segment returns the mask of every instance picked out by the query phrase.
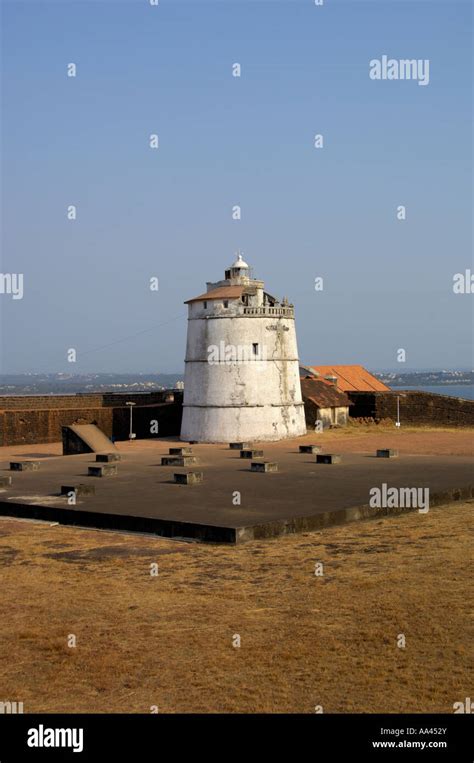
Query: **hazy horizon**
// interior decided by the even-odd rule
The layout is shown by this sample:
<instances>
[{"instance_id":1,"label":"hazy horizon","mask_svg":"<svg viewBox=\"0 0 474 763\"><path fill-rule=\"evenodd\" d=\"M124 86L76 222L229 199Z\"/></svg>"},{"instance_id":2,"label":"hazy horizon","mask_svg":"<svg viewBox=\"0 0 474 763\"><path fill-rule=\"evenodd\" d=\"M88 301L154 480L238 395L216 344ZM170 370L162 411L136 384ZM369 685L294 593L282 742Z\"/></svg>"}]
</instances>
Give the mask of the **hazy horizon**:
<instances>
[{"instance_id":1,"label":"hazy horizon","mask_svg":"<svg viewBox=\"0 0 474 763\"><path fill-rule=\"evenodd\" d=\"M182 370L154 370L118 371L114 370L104 371L75 372L61 371L33 371L0 373L0 379L11 376L56 375L61 375L75 377L94 375L141 376L174 376L172 375L184 376L184 365ZM454 373L472 373L474 370L472 367L463 367L443 368L439 367L423 368L412 368L404 365L403 369L393 367L391 368L368 368L371 372L379 374L396 373L402 375L421 373L441 373L445 372ZM305 363L301 361L301 365L346 365L339 363Z\"/></svg>"}]
</instances>

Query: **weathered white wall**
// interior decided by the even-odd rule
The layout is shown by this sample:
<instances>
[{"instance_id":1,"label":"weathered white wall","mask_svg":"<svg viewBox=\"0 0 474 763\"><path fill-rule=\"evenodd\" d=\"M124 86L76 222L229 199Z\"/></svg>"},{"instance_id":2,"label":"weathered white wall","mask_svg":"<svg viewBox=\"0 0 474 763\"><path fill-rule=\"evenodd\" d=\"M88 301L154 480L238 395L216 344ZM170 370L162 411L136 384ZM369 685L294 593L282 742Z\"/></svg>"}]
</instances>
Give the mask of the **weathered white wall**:
<instances>
[{"instance_id":1,"label":"weathered white wall","mask_svg":"<svg viewBox=\"0 0 474 763\"><path fill-rule=\"evenodd\" d=\"M277 407L262 406L262 407L211 408L207 407L197 408L183 408L183 421L181 433L181 439L186 441L191 440L202 442L226 443L244 441L271 441L300 436L306 434L306 426L301 412L303 406Z\"/></svg>"},{"instance_id":2,"label":"weathered white wall","mask_svg":"<svg viewBox=\"0 0 474 763\"><path fill-rule=\"evenodd\" d=\"M223 308L222 301L208 302L208 309L204 310L202 302L191 303L189 313L185 376L184 402L181 439L209 442L227 442L245 440L277 440L306 434L306 428L299 376L299 366L294 318L275 315L242 315L242 306L238 300L230 301L228 308ZM221 342L228 347L251 347L254 342L258 344L261 358L245 362L209 364L209 347L222 347Z\"/></svg>"}]
</instances>

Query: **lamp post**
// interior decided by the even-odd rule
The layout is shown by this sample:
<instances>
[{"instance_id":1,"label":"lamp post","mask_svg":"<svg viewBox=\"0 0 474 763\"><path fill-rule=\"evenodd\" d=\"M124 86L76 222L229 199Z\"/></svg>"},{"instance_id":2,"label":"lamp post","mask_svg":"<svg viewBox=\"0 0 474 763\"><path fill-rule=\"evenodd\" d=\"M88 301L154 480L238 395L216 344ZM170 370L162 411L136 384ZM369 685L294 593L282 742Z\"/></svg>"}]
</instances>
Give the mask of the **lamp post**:
<instances>
[{"instance_id":1,"label":"lamp post","mask_svg":"<svg viewBox=\"0 0 474 763\"><path fill-rule=\"evenodd\" d=\"M129 436L129 440L132 440L136 438L136 434L134 433L133 432L133 406L137 404L133 402L126 402L126 405L129 406L130 414L130 425Z\"/></svg>"},{"instance_id":2,"label":"lamp post","mask_svg":"<svg viewBox=\"0 0 474 763\"><path fill-rule=\"evenodd\" d=\"M397 420L395 424L395 425L398 429L401 425L400 418L400 399L401 397L405 398L407 394L402 393L399 395L397 395Z\"/></svg>"}]
</instances>

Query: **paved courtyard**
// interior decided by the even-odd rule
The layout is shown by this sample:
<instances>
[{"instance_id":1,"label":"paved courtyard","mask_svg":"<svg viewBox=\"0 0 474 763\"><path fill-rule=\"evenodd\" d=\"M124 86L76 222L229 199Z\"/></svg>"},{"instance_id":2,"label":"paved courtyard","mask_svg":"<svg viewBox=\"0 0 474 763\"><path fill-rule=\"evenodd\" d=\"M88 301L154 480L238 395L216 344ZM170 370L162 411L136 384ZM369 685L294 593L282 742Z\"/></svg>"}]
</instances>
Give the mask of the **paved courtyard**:
<instances>
[{"instance_id":1,"label":"paved courtyard","mask_svg":"<svg viewBox=\"0 0 474 763\"><path fill-rule=\"evenodd\" d=\"M0 513L34 517L81 525L153 532L170 537L183 537L224 542L232 542L273 536L293 531L313 529L366 516L371 489L385 484L389 487L429 488L433 504L470 495L473 461L470 455L428 455L401 450L397 459L375 458L375 449L365 451L363 437L354 452L354 443L341 437L329 439L326 434L277 443L254 444L264 450L264 459L278 463L279 472L266 474L251 472L249 460L240 459L240 453L222 445L192 445L193 451L199 462L187 468L204 472L203 484L189 486L175 485L173 474L187 469L161 465L161 457L180 444L176 439L120 443L121 458L116 476L100 478L88 477L88 467L95 464L95 454L62 457L57 454L57 446L10 448L0 455L0 474L12 476L13 485L0 493ZM317 464L315 455L299 453L299 445L310 442L321 444L324 452L342 454L342 463L331 465ZM77 497L76 506L68 505L67 497L59 495L61 486L81 484L95 486L95 495ZM39 471L9 472L9 461L21 457L41 460ZM393 447L393 435L380 433L377 447Z\"/></svg>"}]
</instances>

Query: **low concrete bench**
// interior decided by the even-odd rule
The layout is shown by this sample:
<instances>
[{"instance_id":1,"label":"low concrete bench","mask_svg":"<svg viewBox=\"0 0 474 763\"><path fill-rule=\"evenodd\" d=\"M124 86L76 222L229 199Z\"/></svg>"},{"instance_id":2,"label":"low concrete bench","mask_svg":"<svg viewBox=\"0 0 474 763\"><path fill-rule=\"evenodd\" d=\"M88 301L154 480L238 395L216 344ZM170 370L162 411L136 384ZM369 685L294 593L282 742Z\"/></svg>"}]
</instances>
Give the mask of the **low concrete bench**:
<instances>
[{"instance_id":1,"label":"low concrete bench","mask_svg":"<svg viewBox=\"0 0 474 763\"><path fill-rule=\"evenodd\" d=\"M312 444L310 445L300 445L299 448L299 452L301 453L312 454L316 454L321 452L322 450L322 446Z\"/></svg>"},{"instance_id":2,"label":"low concrete bench","mask_svg":"<svg viewBox=\"0 0 474 763\"><path fill-rule=\"evenodd\" d=\"M12 485L12 478L8 476L0 476L0 488L6 488Z\"/></svg>"},{"instance_id":3,"label":"low concrete bench","mask_svg":"<svg viewBox=\"0 0 474 763\"><path fill-rule=\"evenodd\" d=\"M243 458L250 459L263 457L264 453L263 450L258 450L242 449L240 452L240 458Z\"/></svg>"},{"instance_id":4,"label":"low concrete bench","mask_svg":"<svg viewBox=\"0 0 474 763\"><path fill-rule=\"evenodd\" d=\"M232 442L230 443L229 444L229 448L235 450L239 450L250 449L251 447L251 443L247 442Z\"/></svg>"},{"instance_id":5,"label":"low concrete bench","mask_svg":"<svg viewBox=\"0 0 474 763\"><path fill-rule=\"evenodd\" d=\"M275 462L251 462L251 471L256 472L261 472L265 473L274 472L278 472L278 464Z\"/></svg>"},{"instance_id":6,"label":"low concrete bench","mask_svg":"<svg viewBox=\"0 0 474 763\"><path fill-rule=\"evenodd\" d=\"M10 462L10 470L19 471L23 471L30 470L34 471L39 470L40 466L40 461L19 461L17 462Z\"/></svg>"},{"instance_id":7,"label":"low concrete bench","mask_svg":"<svg viewBox=\"0 0 474 763\"><path fill-rule=\"evenodd\" d=\"M320 454L316 456L316 463L321 464L334 464L341 463L342 459L341 455L335 454Z\"/></svg>"},{"instance_id":8,"label":"low concrete bench","mask_svg":"<svg viewBox=\"0 0 474 763\"><path fill-rule=\"evenodd\" d=\"M116 462L121 460L121 455L118 453L105 453L101 454L97 454L96 457L96 462L100 462L107 463Z\"/></svg>"},{"instance_id":9,"label":"low concrete bench","mask_svg":"<svg viewBox=\"0 0 474 763\"><path fill-rule=\"evenodd\" d=\"M104 464L100 466L88 466L88 475L95 477L106 477L113 476L117 474L117 464Z\"/></svg>"},{"instance_id":10,"label":"low concrete bench","mask_svg":"<svg viewBox=\"0 0 474 763\"><path fill-rule=\"evenodd\" d=\"M390 449L378 449L376 452L376 457L379 458L394 458L398 457L399 453L398 450Z\"/></svg>"},{"instance_id":11,"label":"low concrete bench","mask_svg":"<svg viewBox=\"0 0 474 763\"><path fill-rule=\"evenodd\" d=\"M170 455L179 456L189 456L193 454L193 450L192 447L185 446L183 447L179 447L169 448L169 453Z\"/></svg>"},{"instance_id":12,"label":"low concrete bench","mask_svg":"<svg viewBox=\"0 0 474 763\"><path fill-rule=\"evenodd\" d=\"M203 472L187 472L185 473L174 473L174 480L176 484L189 485L203 483Z\"/></svg>"},{"instance_id":13,"label":"low concrete bench","mask_svg":"<svg viewBox=\"0 0 474 763\"><path fill-rule=\"evenodd\" d=\"M163 456L160 463L164 466L179 466L183 467L192 465L197 463L196 457L192 456Z\"/></svg>"},{"instance_id":14,"label":"low concrete bench","mask_svg":"<svg viewBox=\"0 0 474 763\"><path fill-rule=\"evenodd\" d=\"M80 496L95 495L95 486L91 485L79 484L74 486L66 485L61 486L61 495L68 495L73 492L76 496Z\"/></svg>"}]
</instances>

